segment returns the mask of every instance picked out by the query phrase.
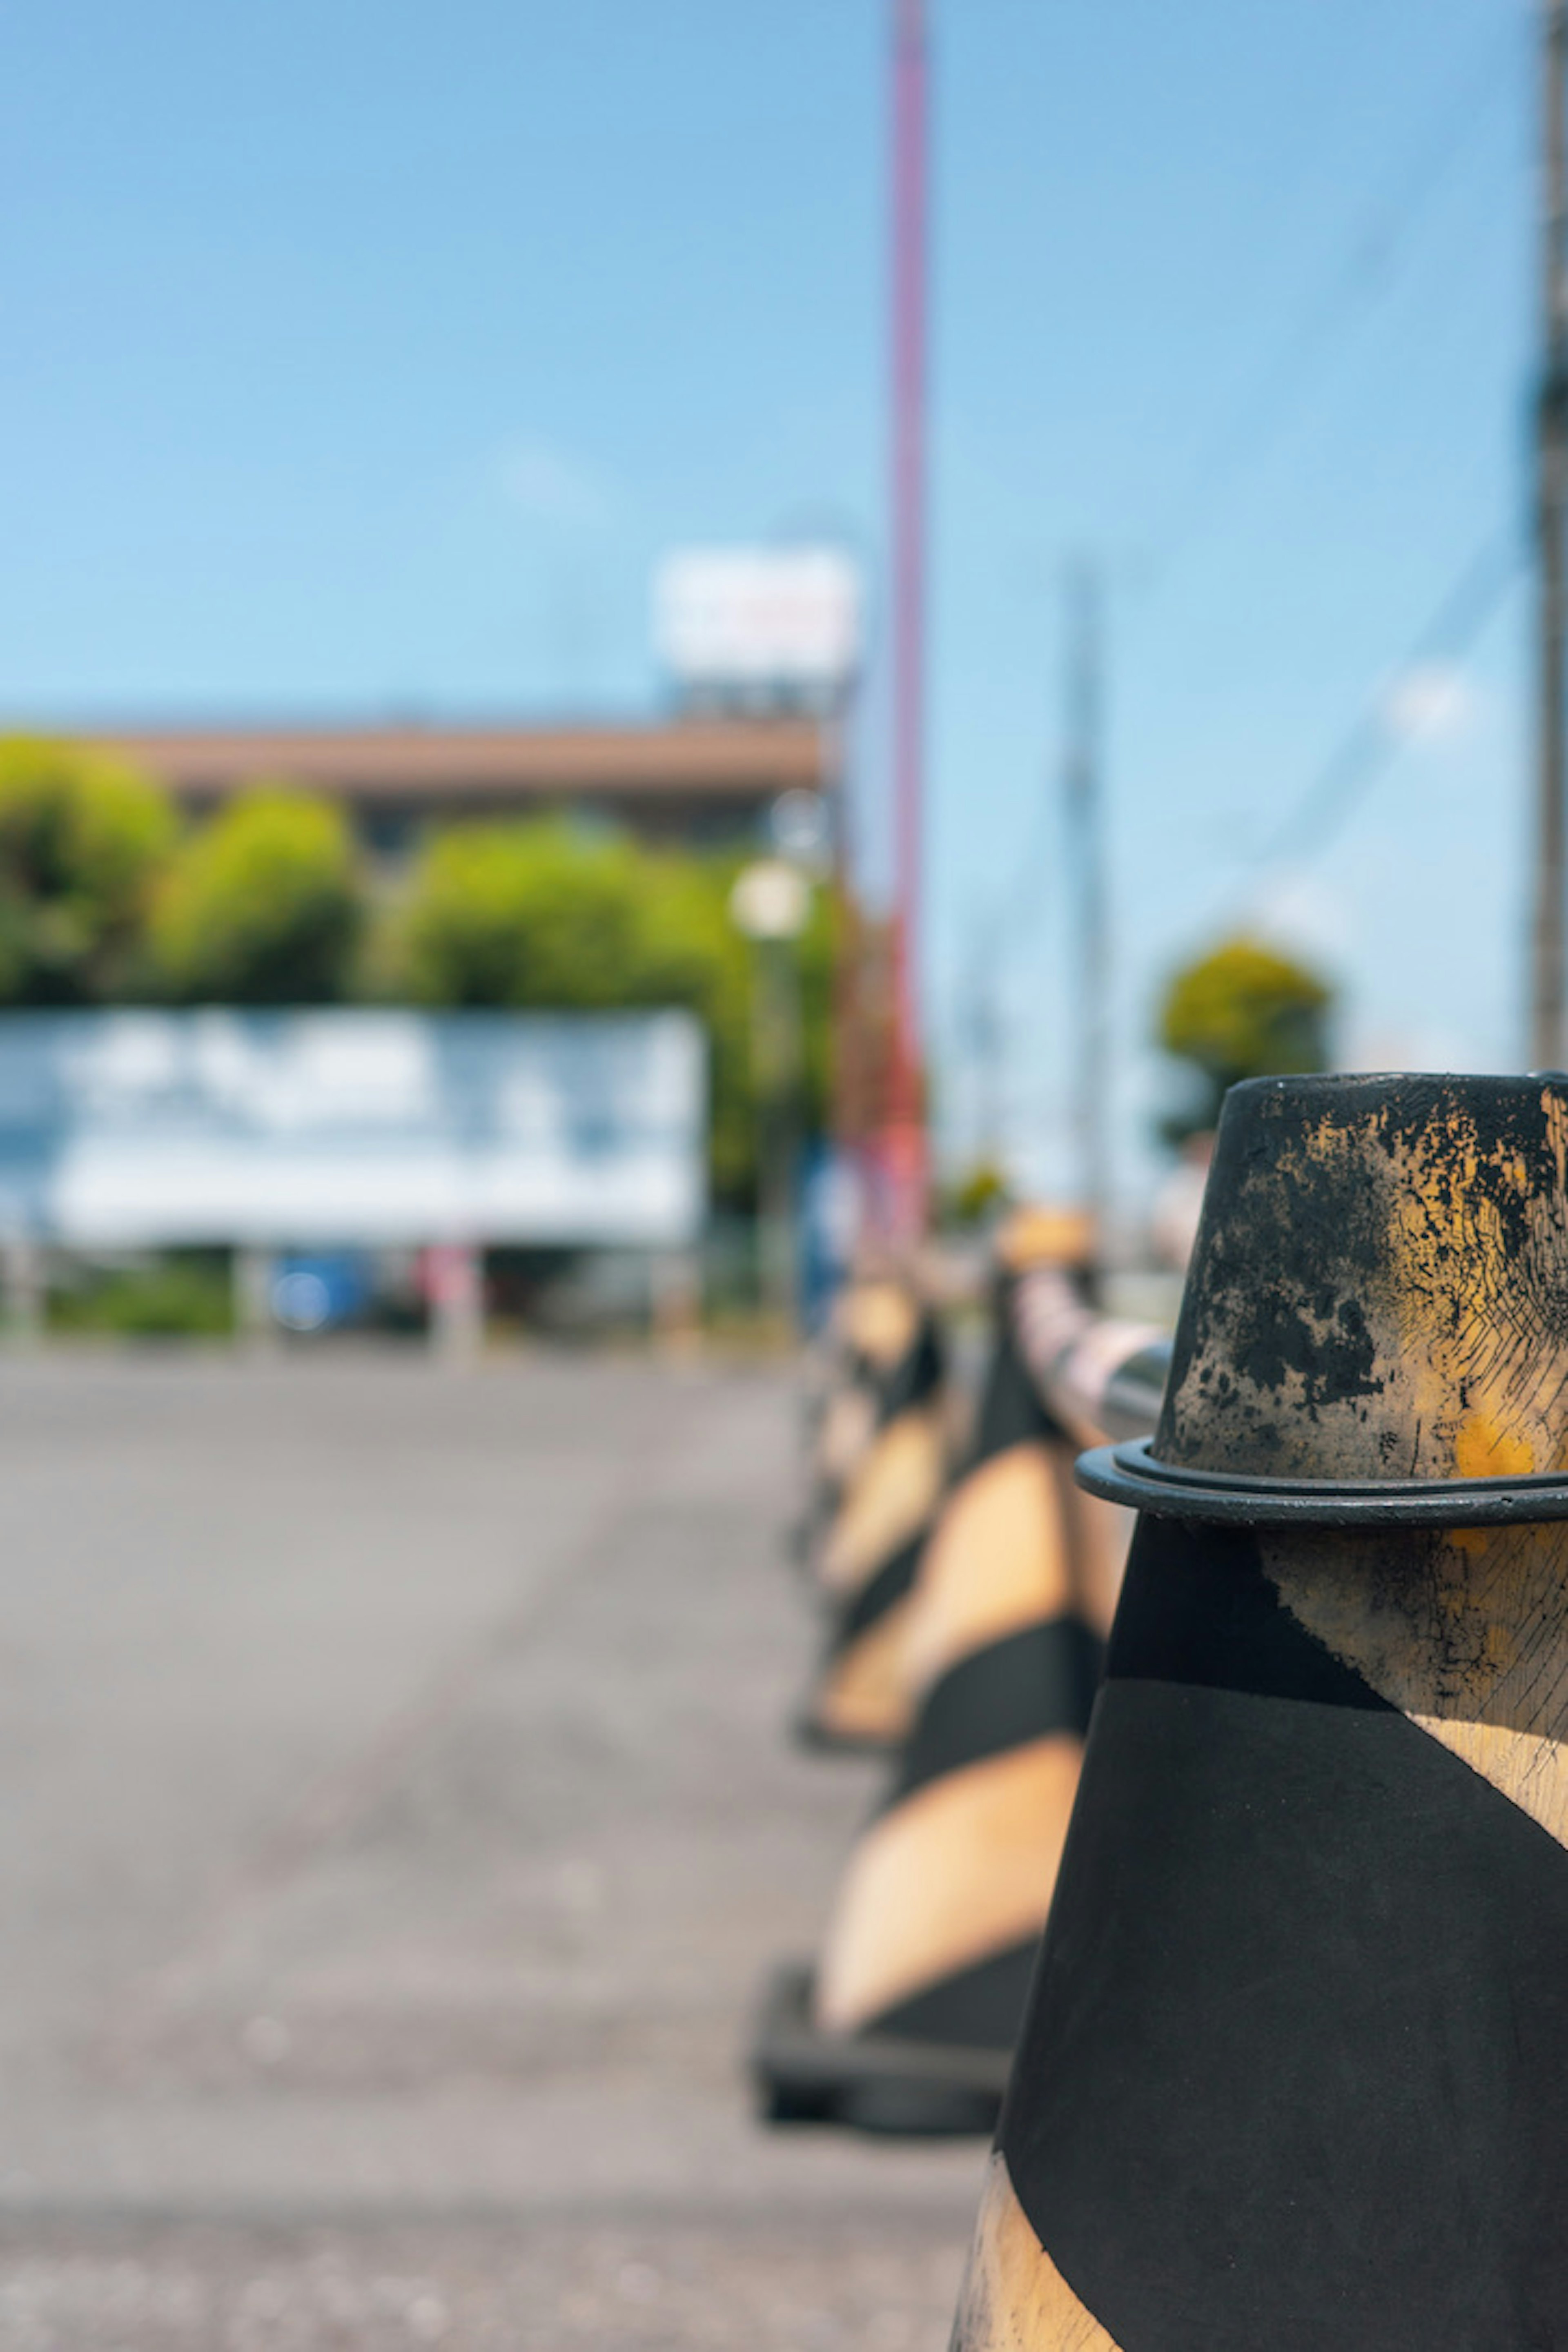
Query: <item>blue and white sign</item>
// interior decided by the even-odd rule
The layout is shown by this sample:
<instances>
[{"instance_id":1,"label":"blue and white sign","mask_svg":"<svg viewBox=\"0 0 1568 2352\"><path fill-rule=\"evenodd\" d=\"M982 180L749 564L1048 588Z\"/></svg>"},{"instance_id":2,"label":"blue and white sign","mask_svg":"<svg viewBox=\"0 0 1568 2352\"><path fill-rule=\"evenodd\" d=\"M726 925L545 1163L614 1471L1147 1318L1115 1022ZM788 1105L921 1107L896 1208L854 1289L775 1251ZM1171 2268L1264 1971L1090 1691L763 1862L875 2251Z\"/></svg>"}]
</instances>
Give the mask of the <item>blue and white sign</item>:
<instances>
[{"instance_id":1,"label":"blue and white sign","mask_svg":"<svg viewBox=\"0 0 1568 2352\"><path fill-rule=\"evenodd\" d=\"M0 1015L0 1232L90 1248L216 1243L277 1247L460 1242L677 1247L695 1238L705 1213L705 1043L694 1016L677 1011L626 1014L424 1014L397 1011L252 1013L206 1009Z\"/></svg>"}]
</instances>

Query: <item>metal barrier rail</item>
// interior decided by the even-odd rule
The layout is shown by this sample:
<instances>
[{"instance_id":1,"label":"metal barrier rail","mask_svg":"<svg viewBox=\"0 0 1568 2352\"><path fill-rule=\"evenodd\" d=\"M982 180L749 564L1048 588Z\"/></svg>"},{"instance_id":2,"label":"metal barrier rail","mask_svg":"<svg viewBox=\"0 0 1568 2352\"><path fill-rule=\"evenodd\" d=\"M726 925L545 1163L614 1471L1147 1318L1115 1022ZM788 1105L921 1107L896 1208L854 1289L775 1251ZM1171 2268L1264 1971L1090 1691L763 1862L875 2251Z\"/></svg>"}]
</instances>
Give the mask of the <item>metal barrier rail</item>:
<instances>
[{"instance_id":1,"label":"metal barrier rail","mask_svg":"<svg viewBox=\"0 0 1568 2352\"><path fill-rule=\"evenodd\" d=\"M1057 1268L1041 1268L1022 1277L1016 1295L1018 1340L1030 1372L1049 1408L1082 1443L1150 1436L1156 1425L1171 1363L1172 1343L1169 1335L1155 1327L1101 1316L1082 1300L1068 1277Z\"/></svg>"}]
</instances>

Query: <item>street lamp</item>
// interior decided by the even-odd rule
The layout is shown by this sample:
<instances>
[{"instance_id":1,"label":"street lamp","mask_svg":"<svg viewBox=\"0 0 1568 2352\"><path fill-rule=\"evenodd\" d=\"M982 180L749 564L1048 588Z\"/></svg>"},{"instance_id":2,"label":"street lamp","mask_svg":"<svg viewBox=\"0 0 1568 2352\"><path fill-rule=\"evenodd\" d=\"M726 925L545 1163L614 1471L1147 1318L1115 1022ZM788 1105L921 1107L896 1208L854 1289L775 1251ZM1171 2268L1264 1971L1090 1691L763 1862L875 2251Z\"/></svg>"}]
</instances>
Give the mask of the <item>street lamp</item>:
<instances>
[{"instance_id":1,"label":"street lamp","mask_svg":"<svg viewBox=\"0 0 1568 2352\"><path fill-rule=\"evenodd\" d=\"M811 883L797 866L781 858L763 858L747 865L737 877L729 899L731 918L754 946L752 1055L758 1101L758 1223L763 1297L783 1318L793 1321L795 1292L795 1185L800 1146L799 1100L803 1055L799 974L793 948L811 919Z\"/></svg>"}]
</instances>

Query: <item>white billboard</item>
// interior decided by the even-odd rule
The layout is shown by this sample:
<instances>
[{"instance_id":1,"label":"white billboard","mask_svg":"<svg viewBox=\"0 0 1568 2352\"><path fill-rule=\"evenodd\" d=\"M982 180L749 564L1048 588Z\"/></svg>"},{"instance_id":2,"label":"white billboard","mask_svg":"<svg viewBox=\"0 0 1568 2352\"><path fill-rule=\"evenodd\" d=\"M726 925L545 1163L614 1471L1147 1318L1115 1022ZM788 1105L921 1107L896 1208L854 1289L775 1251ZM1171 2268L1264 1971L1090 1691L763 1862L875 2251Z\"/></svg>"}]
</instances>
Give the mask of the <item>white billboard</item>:
<instances>
[{"instance_id":1,"label":"white billboard","mask_svg":"<svg viewBox=\"0 0 1568 2352\"><path fill-rule=\"evenodd\" d=\"M655 588L655 642L661 663L684 687L719 690L790 688L821 693L843 689L858 667L862 641L861 590L858 570L842 553L827 548L789 550L689 550L672 554L659 569Z\"/></svg>"},{"instance_id":2,"label":"white billboard","mask_svg":"<svg viewBox=\"0 0 1568 2352\"><path fill-rule=\"evenodd\" d=\"M705 1041L690 1013L430 1015L399 1011L265 1013L201 1010L0 1014L0 1232L89 1248L216 1243L266 1246L452 1243L683 1246L697 1235L705 1210Z\"/></svg>"}]
</instances>

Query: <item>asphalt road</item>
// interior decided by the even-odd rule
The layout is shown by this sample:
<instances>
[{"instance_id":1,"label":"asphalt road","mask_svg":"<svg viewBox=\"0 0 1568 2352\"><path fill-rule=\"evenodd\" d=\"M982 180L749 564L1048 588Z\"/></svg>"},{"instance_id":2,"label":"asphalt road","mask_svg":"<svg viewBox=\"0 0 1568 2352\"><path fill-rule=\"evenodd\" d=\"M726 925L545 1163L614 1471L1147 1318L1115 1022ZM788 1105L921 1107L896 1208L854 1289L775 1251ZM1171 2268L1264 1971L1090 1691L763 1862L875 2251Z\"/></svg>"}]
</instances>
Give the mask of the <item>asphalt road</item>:
<instances>
[{"instance_id":1,"label":"asphalt road","mask_svg":"<svg viewBox=\"0 0 1568 2352\"><path fill-rule=\"evenodd\" d=\"M840 1864L877 1782L868 1767L797 1757L783 1734L811 1656L811 1623L778 1544L794 1496L794 1396L782 1375L537 1358L464 1376L406 1360L54 1357L0 1367L0 2352L379 2352L392 2347L803 2347L803 2352L937 2352L944 2338L984 2150L765 2132L752 2121L739 2058L759 1977L772 1959L813 1948Z\"/></svg>"}]
</instances>

